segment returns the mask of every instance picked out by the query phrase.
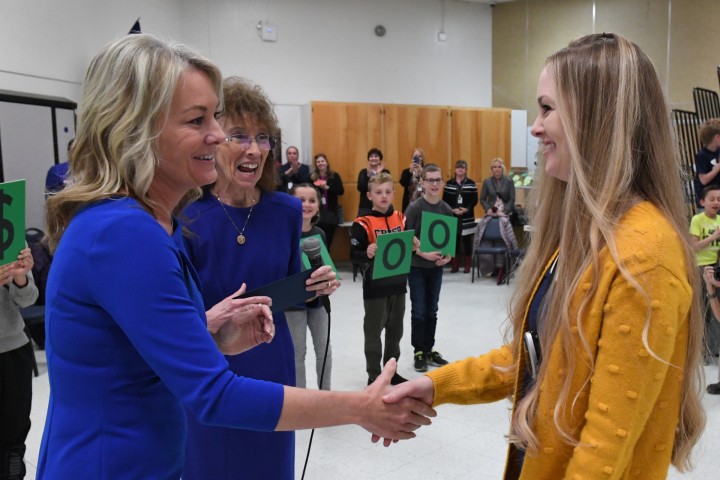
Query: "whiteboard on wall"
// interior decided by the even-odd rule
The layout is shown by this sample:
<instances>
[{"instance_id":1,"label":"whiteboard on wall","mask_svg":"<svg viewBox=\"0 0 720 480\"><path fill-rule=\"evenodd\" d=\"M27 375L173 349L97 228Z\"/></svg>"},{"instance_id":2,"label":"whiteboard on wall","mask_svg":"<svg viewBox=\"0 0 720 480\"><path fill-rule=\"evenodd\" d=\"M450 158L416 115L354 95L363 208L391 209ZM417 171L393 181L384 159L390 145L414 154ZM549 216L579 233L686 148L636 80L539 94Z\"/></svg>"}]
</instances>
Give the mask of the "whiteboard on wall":
<instances>
[{"instance_id":1,"label":"whiteboard on wall","mask_svg":"<svg viewBox=\"0 0 720 480\"><path fill-rule=\"evenodd\" d=\"M526 136L527 122L527 111L523 110L511 110L511 167L527 167L527 140Z\"/></svg>"},{"instance_id":2,"label":"whiteboard on wall","mask_svg":"<svg viewBox=\"0 0 720 480\"><path fill-rule=\"evenodd\" d=\"M527 162L528 171L534 171L537 167L539 147L540 143L538 138L534 137L531 133L531 127L527 127L526 130L527 158L526 162Z\"/></svg>"}]
</instances>

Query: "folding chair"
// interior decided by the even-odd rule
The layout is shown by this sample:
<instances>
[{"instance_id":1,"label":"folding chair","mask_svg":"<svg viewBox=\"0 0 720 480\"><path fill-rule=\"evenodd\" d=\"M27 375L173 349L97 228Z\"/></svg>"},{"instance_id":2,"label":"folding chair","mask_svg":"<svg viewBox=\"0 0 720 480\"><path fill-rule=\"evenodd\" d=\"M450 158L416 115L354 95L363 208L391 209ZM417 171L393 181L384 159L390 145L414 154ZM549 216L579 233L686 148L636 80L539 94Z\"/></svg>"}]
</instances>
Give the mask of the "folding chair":
<instances>
[{"instance_id":1,"label":"folding chair","mask_svg":"<svg viewBox=\"0 0 720 480\"><path fill-rule=\"evenodd\" d=\"M476 268L478 273L478 279L480 276L480 262L479 255L488 254L499 254L504 256L504 264L505 272L509 271L509 251L501 234L500 219L493 216L485 227L481 240L476 240L480 246L473 249L472 264L471 283L474 283ZM482 245L484 241L487 245Z\"/></svg>"}]
</instances>

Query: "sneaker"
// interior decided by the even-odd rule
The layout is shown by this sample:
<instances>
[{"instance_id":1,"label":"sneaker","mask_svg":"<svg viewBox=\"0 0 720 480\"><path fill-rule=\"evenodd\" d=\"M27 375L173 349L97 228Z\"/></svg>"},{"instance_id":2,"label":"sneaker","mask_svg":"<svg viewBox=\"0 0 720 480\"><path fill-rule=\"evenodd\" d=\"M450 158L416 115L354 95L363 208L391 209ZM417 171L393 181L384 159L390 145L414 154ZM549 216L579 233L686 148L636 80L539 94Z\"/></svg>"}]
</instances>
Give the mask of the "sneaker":
<instances>
[{"instance_id":1,"label":"sneaker","mask_svg":"<svg viewBox=\"0 0 720 480\"><path fill-rule=\"evenodd\" d=\"M391 379L390 384L393 385L397 385L408 381L407 379L403 377L396 373Z\"/></svg>"},{"instance_id":2,"label":"sneaker","mask_svg":"<svg viewBox=\"0 0 720 480\"><path fill-rule=\"evenodd\" d=\"M716 395L720 394L720 383L715 383L713 384L708 384L706 388L708 394Z\"/></svg>"},{"instance_id":3,"label":"sneaker","mask_svg":"<svg viewBox=\"0 0 720 480\"><path fill-rule=\"evenodd\" d=\"M426 353L427 363L434 366L443 366L448 364L449 362L443 358L441 354L434 350L427 354Z\"/></svg>"},{"instance_id":4,"label":"sneaker","mask_svg":"<svg viewBox=\"0 0 720 480\"><path fill-rule=\"evenodd\" d=\"M414 369L419 372L425 372L428 370L426 357L424 352L418 351L420 352L415 352L414 357Z\"/></svg>"}]
</instances>

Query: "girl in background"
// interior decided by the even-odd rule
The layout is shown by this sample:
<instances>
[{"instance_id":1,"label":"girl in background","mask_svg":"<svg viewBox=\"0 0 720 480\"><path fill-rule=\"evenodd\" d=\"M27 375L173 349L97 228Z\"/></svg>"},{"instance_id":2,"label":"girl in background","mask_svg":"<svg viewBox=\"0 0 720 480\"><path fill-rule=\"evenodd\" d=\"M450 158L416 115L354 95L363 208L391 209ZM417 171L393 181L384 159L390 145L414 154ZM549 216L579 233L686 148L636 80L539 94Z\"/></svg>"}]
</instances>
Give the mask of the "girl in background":
<instances>
[{"instance_id":1,"label":"girl in background","mask_svg":"<svg viewBox=\"0 0 720 480\"><path fill-rule=\"evenodd\" d=\"M310 330L316 358L316 368L318 388L324 390L330 390L330 382L332 363L332 357L329 339L329 316L316 297L302 308L296 308L290 309L285 312L295 349L296 386L306 388L306 371L305 366L307 331ZM293 185L289 193L299 199L302 203L302 227L301 240L318 235L325 244L325 232L315 225L320 215L320 209L321 199L320 192L308 183ZM327 347L327 356L324 354Z\"/></svg>"}]
</instances>

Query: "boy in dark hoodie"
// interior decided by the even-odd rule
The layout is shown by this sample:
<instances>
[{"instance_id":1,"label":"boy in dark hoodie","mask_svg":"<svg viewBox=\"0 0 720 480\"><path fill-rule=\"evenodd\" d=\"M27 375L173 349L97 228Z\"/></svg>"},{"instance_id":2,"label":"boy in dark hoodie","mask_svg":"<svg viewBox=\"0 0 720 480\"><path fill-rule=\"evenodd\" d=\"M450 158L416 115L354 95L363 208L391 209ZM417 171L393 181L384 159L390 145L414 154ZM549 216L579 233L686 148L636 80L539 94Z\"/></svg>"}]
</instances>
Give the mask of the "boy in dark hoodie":
<instances>
[{"instance_id":1,"label":"boy in dark hoodie","mask_svg":"<svg viewBox=\"0 0 720 480\"><path fill-rule=\"evenodd\" d=\"M388 173L382 172L370 177L367 195L372 204L372 210L365 215L357 218L351 227L351 254L354 261L360 263L363 277L364 323L364 347L369 386L382 371L382 366L392 358L398 359L400 355L400 343L403 333L403 320L405 309L405 302L407 275L400 275L376 280L372 280L374 260L377 249L377 236L384 234L403 231L405 227L405 215L393 209L394 186L392 177ZM407 380L396 373L390 382L394 385ZM385 328L385 345L383 350L381 334Z\"/></svg>"}]
</instances>

